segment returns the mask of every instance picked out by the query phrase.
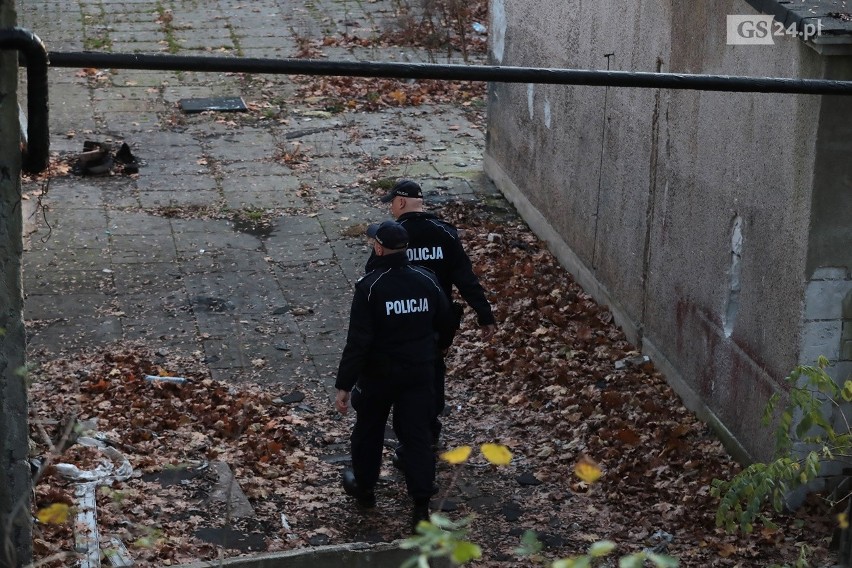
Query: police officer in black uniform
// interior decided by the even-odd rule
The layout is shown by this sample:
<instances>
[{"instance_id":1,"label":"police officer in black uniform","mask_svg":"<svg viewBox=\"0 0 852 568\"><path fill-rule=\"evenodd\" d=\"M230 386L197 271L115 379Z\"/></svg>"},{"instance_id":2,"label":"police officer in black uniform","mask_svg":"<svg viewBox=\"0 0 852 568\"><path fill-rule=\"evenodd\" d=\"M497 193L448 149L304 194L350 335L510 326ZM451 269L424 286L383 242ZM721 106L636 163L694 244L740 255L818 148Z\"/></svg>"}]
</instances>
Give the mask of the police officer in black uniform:
<instances>
[{"instance_id":1,"label":"police officer in black uniform","mask_svg":"<svg viewBox=\"0 0 852 568\"><path fill-rule=\"evenodd\" d=\"M435 273L441 286L448 298L453 299L453 285L468 305L475 311L483 339L488 340L496 330L496 322L483 288L473 270L471 262L463 247L456 228L433 214L424 210L422 189L418 183L409 179L400 179L380 201L390 204L391 213L409 234L408 259L414 264L425 266ZM438 444L441 428L440 417L445 407L445 381L446 367L442 353L436 357L435 385L436 395L435 416L433 420L433 442ZM455 330L460 326L463 310L462 304L453 303L452 307L456 318ZM399 467L404 445L400 444L394 462ZM367 266L368 272L376 258L374 253L368 261ZM452 340L451 335L449 341L439 347L443 350L448 348Z\"/></svg>"},{"instance_id":2,"label":"police officer in black uniform","mask_svg":"<svg viewBox=\"0 0 852 568\"><path fill-rule=\"evenodd\" d=\"M405 253L410 236L398 222L387 221L369 226L366 234L372 238L375 257L370 271L356 283L346 343L341 359L335 384L338 390L335 403L338 411L345 415L349 402L358 414L351 437L352 470L343 471L343 488L364 508L375 507L375 486L379 477L386 421L393 407L398 439L406 448L404 471L408 492L414 502L412 529L421 520L429 519L428 504L435 491L435 457L431 448L432 436L431 422L434 416L434 362L440 343L446 343L452 332L453 319L447 298L432 271L410 263Z\"/></svg>"}]
</instances>

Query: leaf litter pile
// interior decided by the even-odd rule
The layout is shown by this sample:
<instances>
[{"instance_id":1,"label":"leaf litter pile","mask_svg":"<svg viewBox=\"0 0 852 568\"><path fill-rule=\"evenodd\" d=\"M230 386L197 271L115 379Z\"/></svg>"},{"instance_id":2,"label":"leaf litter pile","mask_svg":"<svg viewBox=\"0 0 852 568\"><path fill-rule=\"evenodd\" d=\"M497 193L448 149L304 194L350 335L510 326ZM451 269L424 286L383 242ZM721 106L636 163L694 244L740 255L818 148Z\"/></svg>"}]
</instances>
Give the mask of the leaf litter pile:
<instances>
[{"instance_id":1,"label":"leaf litter pile","mask_svg":"<svg viewBox=\"0 0 852 568\"><path fill-rule=\"evenodd\" d=\"M509 466L493 466L477 451L462 465L439 462L438 483L441 489L432 506L454 520L473 515L469 538L483 548L478 566L540 566L544 560L584 553L591 543L605 538L616 542L621 555L648 548L677 557L683 566L761 566L794 564L802 544L810 546L812 566L829 565L833 518L815 499L792 516L774 515L775 528L758 525L751 535L730 535L714 527L716 500L708 494L712 479L730 477L739 470L707 427L685 408L650 361L641 356L613 323L612 314L583 292L534 234L515 217L500 220L483 205L447 204L440 213L463 229L467 248L494 307L500 330L484 343L470 312L448 356L448 412L444 418L443 449L492 443L505 444L513 455ZM74 480L59 471L70 464L84 471L96 467L103 456L78 442L92 437L119 451L133 468L130 477L97 488L97 524L103 550L119 539L138 566L162 566L262 552L353 542L388 542L408 536L410 506L401 474L391 466L392 434L388 439L375 510L361 513L342 491L339 478L348 458L348 437L354 418L337 415L328 392L276 390L275 385L228 384L211 380L200 353L156 357L144 345L122 344L46 362L34 371L31 392L32 456L45 469L35 488L34 512L42 511L34 532L35 554L49 566L69 565L75 526ZM522 558L515 552L526 530L534 530L544 547L539 558ZM604 474L591 486L573 474L578 463L597 463ZM150 376L186 378L185 383L151 380ZM68 515L55 515L55 505L69 505Z\"/></svg>"}]
</instances>

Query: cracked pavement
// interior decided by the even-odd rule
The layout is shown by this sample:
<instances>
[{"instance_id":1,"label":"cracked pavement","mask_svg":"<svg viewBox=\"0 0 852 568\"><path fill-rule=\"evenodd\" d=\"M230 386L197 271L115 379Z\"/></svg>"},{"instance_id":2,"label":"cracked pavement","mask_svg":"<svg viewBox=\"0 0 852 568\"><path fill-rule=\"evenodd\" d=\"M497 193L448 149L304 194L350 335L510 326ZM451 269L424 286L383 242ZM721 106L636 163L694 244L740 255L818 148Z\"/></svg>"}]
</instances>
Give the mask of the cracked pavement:
<instances>
[{"instance_id":1,"label":"cracked pavement","mask_svg":"<svg viewBox=\"0 0 852 568\"><path fill-rule=\"evenodd\" d=\"M44 181L24 181L27 229L24 258L24 283L29 357L36 360L118 341L142 341L158 353L193 354L205 361L214 379L317 385L330 388L344 342L353 282L361 275L369 250L360 228L390 215L377 199L376 181L404 176L418 179L431 200L500 198L481 172L484 132L480 114L458 105L436 104L353 112L330 112L321 108L322 93L306 97L291 76L219 73L50 68L49 73L51 151L57 161L73 165L86 140L128 145L140 164L138 175L82 176L69 172ZM394 2L313 1L308 3L267 0L250 2L34 0L18 6L19 25L35 32L51 51L96 51L283 58L302 56L309 47L327 59L424 62L437 60L428 50L373 43L368 40L404 24L394 12ZM250 109L248 113L182 113L178 103L183 98L242 97ZM361 38L365 41L327 42L328 37Z\"/></svg>"}]
</instances>

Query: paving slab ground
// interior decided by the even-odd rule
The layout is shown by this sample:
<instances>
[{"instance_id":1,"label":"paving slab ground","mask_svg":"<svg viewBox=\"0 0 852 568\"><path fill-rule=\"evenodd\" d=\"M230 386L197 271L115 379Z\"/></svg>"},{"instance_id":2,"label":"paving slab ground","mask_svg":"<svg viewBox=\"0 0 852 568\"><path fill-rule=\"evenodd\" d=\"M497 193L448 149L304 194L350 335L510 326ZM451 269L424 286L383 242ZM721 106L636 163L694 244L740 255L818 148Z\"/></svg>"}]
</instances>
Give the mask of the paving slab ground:
<instances>
[{"instance_id":1,"label":"paving slab ground","mask_svg":"<svg viewBox=\"0 0 852 568\"><path fill-rule=\"evenodd\" d=\"M129 145L141 166L137 175L79 176L72 172L49 181L25 183L24 191L34 196L42 191L39 212L29 214L24 263L29 352L33 361L120 340L143 340L156 350L200 353L215 378L277 382L308 379L318 386L329 386L344 339L352 284L361 275L368 250L358 228L389 216L368 183L372 179L415 176L433 199L474 199L484 193L496 194L482 176L483 130L463 108L427 106L333 115L292 94L296 86L289 76L244 77L234 74L116 70L50 69L51 145L57 156L72 165L85 140ZM395 26L392 1L366 3L258 1L249 8L227 1L198 3L166 2L170 23L159 18L159 3L67 0L60 2L27 2L19 7L19 23L39 35L50 50L81 50L93 47L87 38L104 37L112 52L136 52L291 57L307 42L317 45L336 28L361 34ZM259 108L272 100L283 108L273 114L181 113L176 102L183 97L238 96ZM328 56L382 60L430 60L430 54L389 47L335 52ZM260 233L234 220L263 214L268 223Z\"/></svg>"},{"instance_id":2,"label":"paving slab ground","mask_svg":"<svg viewBox=\"0 0 852 568\"><path fill-rule=\"evenodd\" d=\"M57 162L72 168L48 181L26 181L24 280L29 359L35 363L118 342L140 341L161 357L185 355L204 363L215 380L268 383L281 392L309 388L330 392L345 337L353 284L361 276L369 251L363 232L366 224L390 217L371 182L404 176L418 179L429 197L434 200L500 198L482 174L483 129L481 115L461 106L433 105L338 113L328 112L319 96L295 95L300 85L291 77L111 69L51 69L49 75L51 149ZM36 33L51 51L99 51L259 57L299 57L307 46L329 58L398 61L436 61L434 54L411 48L322 46L327 36L371 37L399 25L393 0L358 2L315 0L308 4L291 0L209 1L28 0L18 3L19 25ZM237 567L398 565L409 553L390 546L362 550L349 545L241 559L215 564ZM140 170L132 175L81 176L74 166L86 141L129 146ZM241 97L251 109L249 113L182 113L178 103L183 98ZM22 101L27 86L22 74Z\"/></svg>"}]
</instances>

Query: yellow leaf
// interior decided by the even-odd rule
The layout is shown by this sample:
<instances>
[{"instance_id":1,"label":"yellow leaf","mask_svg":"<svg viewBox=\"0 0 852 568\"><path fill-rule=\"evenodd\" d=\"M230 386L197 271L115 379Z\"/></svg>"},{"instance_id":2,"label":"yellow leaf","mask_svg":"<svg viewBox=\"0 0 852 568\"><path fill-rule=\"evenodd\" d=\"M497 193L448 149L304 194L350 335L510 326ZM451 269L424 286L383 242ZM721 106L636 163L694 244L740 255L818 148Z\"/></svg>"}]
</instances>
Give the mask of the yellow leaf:
<instances>
[{"instance_id":1,"label":"yellow leaf","mask_svg":"<svg viewBox=\"0 0 852 568\"><path fill-rule=\"evenodd\" d=\"M36 516L39 522L46 524L61 524L67 521L69 514L69 505L62 503L54 503L38 511Z\"/></svg>"},{"instance_id":2,"label":"yellow leaf","mask_svg":"<svg viewBox=\"0 0 852 568\"><path fill-rule=\"evenodd\" d=\"M457 464L465 462L470 455L472 450L470 446L461 446L445 452L440 455L441 459L451 464Z\"/></svg>"},{"instance_id":3,"label":"yellow leaf","mask_svg":"<svg viewBox=\"0 0 852 568\"><path fill-rule=\"evenodd\" d=\"M838 524L839 528L843 529L847 529L849 526L849 522L848 515L844 512L837 515Z\"/></svg>"},{"instance_id":4,"label":"yellow leaf","mask_svg":"<svg viewBox=\"0 0 852 568\"><path fill-rule=\"evenodd\" d=\"M602 475L602 471L599 465L594 461L586 456L582 456L575 466L574 472L577 477L588 484L594 484Z\"/></svg>"},{"instance_id":5,"label":"yellow leaf","mask_svg":"<svg viewBox=\"0 0 852 568\"><path fill-rule=\"evenodd\" d=\"M493 465L508 465L512 459L512 455L506 446L499 444L486 443L481 446L481 450L486 459Z\"/></svg>"}]
</instances>

